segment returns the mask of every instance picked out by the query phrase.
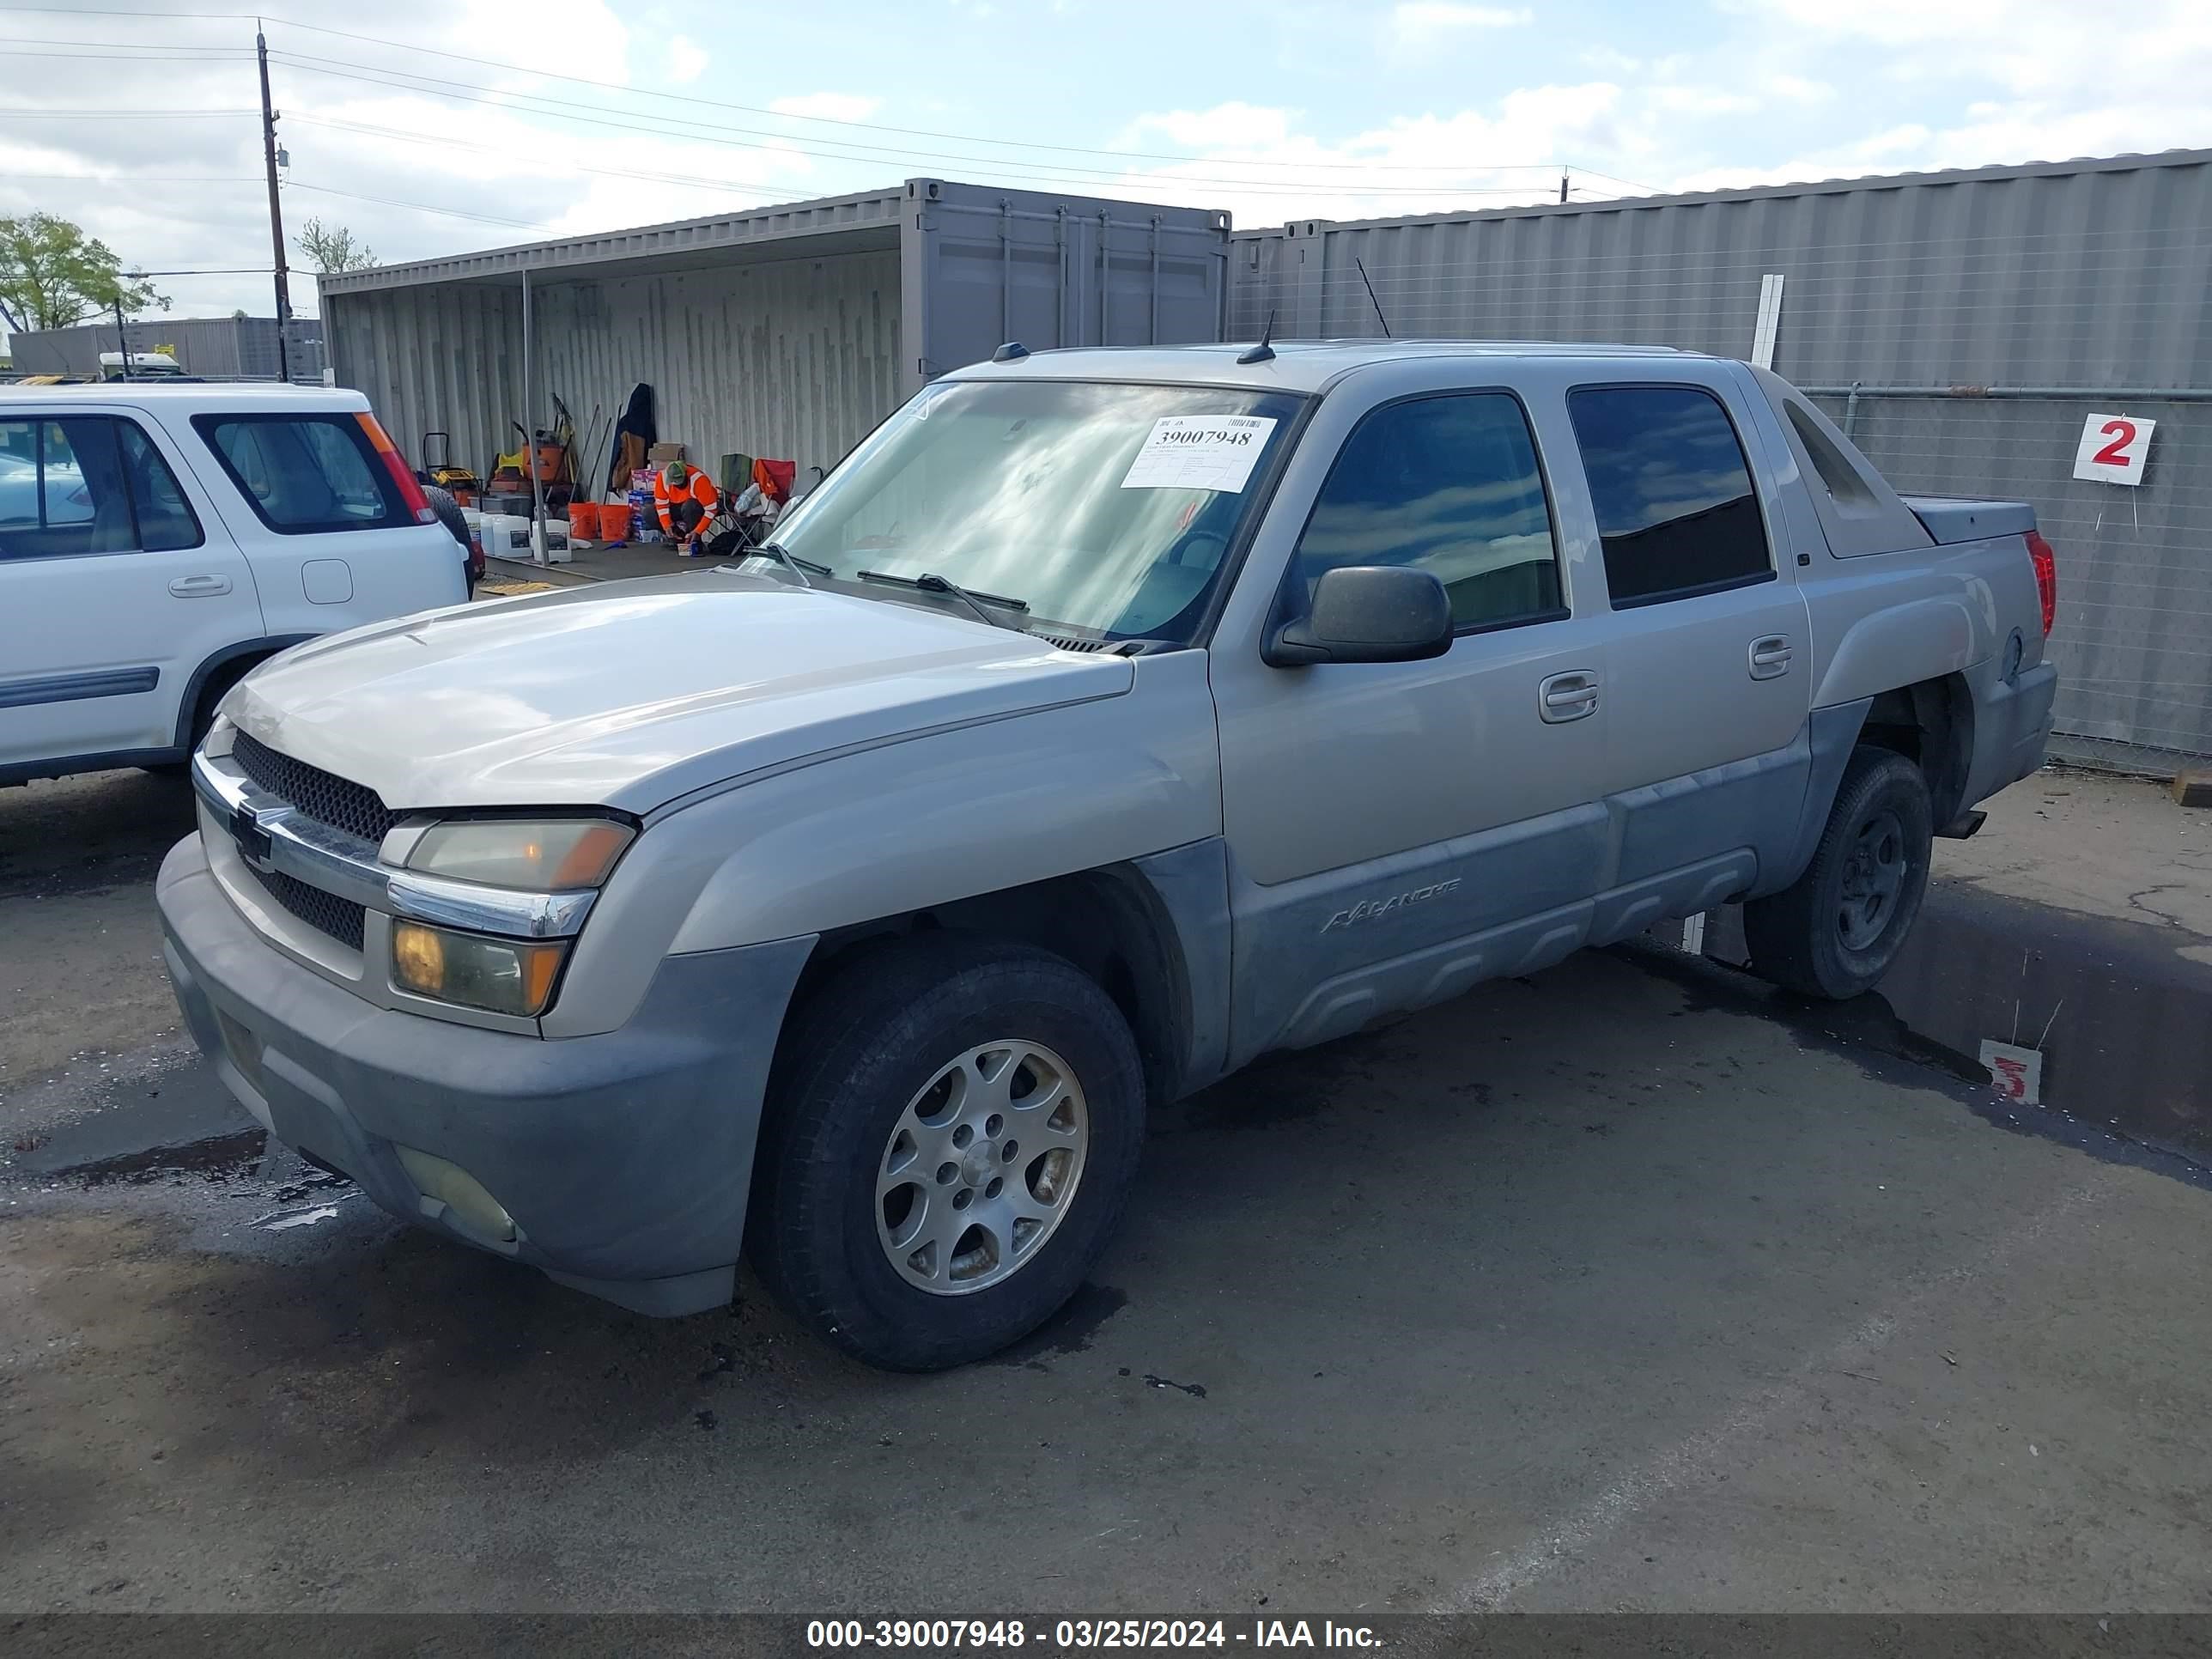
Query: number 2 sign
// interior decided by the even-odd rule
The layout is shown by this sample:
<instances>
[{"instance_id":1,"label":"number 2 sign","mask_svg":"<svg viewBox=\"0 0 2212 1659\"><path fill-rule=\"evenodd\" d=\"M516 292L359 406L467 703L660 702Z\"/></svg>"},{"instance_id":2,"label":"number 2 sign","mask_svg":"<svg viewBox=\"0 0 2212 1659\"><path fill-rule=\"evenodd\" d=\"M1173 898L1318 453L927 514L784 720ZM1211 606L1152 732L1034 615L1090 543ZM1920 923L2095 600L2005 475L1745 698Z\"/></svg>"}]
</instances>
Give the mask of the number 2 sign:
<instances>
[{"instance_id":1,"label":"number 2 sign","mask_svg":"<svg viewBox=\"0 0 2212 1659\"><path fill-rule=\"evenodd\" d=\"M2074 463L2073 477L2140 486L2155 421L2125 416L2094 413L2087 416Z\"/></svg>"}]
</instances>

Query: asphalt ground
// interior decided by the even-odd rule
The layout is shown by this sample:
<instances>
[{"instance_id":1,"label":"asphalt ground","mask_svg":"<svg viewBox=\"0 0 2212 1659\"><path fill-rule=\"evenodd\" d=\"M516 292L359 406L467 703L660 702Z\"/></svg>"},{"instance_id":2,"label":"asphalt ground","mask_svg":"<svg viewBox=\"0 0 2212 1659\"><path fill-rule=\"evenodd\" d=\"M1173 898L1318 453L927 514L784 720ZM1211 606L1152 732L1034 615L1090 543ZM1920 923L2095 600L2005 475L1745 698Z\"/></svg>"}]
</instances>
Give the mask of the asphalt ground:
<instances>
[{"instance_id":1,"label":"asphalt ground","mask_svg":"<svg viewBox=\"0 0 2212 1659\"><path fill-rule=\"evenodd\" d=\"M2212 1189L2189 1138L2205 1103L2195 1077L2051 1042L2063 1104L2024 1109L1977 1082L1965 1039L1992 1017L1872 997L1836 1010L1784 999L1724 965L1643 945L1591 953L1327 1048L1274 1059L1160 1116L1128 1225L1067 1313L1012 1354L936 1378L872 1374L808 1340L747 1279L728 1313L649 1322L395 1222L260 1138L181 1038L160 969L149 879L191 815L182 785L120 773L0 793L0 1610L939 1613L1335 1613L1451 1610L2196 1612L2212 1610ZM2173 995L2143 1043L2203 1038L2195 942L2003 890L2007 824L2028 845L2049 779L2017 787L1930 897L1929 980L1985 982L2018 945L2089 994L2120 975Z\"/></svg>"}]
</instances>

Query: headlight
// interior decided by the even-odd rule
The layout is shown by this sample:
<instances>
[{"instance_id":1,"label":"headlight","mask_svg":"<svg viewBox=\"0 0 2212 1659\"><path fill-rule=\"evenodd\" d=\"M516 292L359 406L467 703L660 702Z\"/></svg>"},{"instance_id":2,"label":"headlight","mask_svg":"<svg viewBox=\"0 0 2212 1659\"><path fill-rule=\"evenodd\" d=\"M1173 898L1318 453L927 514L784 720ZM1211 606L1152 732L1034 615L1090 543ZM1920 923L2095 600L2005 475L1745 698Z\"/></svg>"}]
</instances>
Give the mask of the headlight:
<instances>
[{"instance_id":1,"label":"headlight","mask_svg":"<svg viewBox=\"0 0 2212 1659\"><path fill-rule=\"evenodd\" d=\"M449 1003L525 1018L538 1016L547 1006L568 948L568 940L530 941L499 939L395 919L392 927L392 970L395 982L405 990Z\"/></svg>"},{"instance_id":2,"label":"headlight","mask_svg":"<svg viewBox=\"0 0 2212 1659\"><path fill-rule=\"evenodd\" d=\"M409 869L495 887L561 892L600 886L636 832L629 825L601 817L544 820L461 820L437 823L424 832L405 860Z\"/></svg>"}]
</instances>

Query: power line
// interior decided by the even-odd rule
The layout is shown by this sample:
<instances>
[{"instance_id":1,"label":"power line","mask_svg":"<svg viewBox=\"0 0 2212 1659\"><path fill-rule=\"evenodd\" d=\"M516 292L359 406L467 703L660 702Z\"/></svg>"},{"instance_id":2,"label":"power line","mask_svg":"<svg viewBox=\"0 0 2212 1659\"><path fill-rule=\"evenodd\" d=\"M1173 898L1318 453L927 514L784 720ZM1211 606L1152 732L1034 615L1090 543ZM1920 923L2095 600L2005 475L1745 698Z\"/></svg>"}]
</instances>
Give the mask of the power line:
<instances>
[{"instance_id":1,"label":"power line","mask_svg":"<svg viewBox=\"0 0 2212 1659\"><path fill-rule=\"evenodd\" d=\"M286 188L343 198L415 211L426 212L519 229L537 229L537 222L512 219L460 210L388 198L307 183L295 179L286 180Z\"/></svg>"},{"instance_id":2,"label":"power line","mask_svg":"<svg viewBox=\"0 0 2212 1659\"><path fill-rule=\"evenodd\" d=\"M439 50L272 16L278 25L421 55L436 56L481 68L496 69L601 89L628 96L649 96L656 105L670 101L695 104L714 110L946 141L1127 160L1272 167L1279 170L1303 167L1329 170L1444 172L1523 170L1549 173L1557 170L1557 162L1503 164L1496 167L1461 167L1442 164L1403 164L1382 162L1286 162L1056 144L1036 141L997 139L978 135L913 128L827 116L808 115L683 94L645 91L635 87Z\"/></svg>"},{"instance_id":3,"label":"power line","mask_svg":"<svg viewBox=\"0 0 2212 1659\"><path fill-rule=\"evenodd\" d=\"M30 58L89 61L118 64L206 64L251 60L252 53L234 50L185 56L148 51L134 52L69 52L10 51L4 54L10 58Z\"/></svg>"},{"instance_id":4,"label":"power line","mask_svg":"<svg viewBox=\"0 0 2212 1659\"><path fill-rule=\"evenodd\" d=\"M1668 193L1659 187L1644 185L1571 163L1566 163L1569 171L1654 195Z\"/></svg>"},{"instance_id":5,"label":"power line","mask_svg":"<svg viewBox=\"0 0 2212 1659\"><path fill-rule=\"evenodd\" d=\"M259 184L263 181L257 177L241 175L234 177L206 176L191 177L131 174L52 173L30 173L13 172L0 176L0 185L24 179L45 182L70 182L106 186L138 184L194 185Z\"/></svg>"},{"instance_id":6,"label":"power line","mask_svg":"<svg viewBox=\"0 0 2212 1659\"><path fill-rule=\"evenodd\" d=\"M127 50L168 51L204 53L243 52L246 49L229 46L85 40L46 37L0 37L0 44L9 45L75 46L118 51ZM0 6L0 10L15 9Z\"/></svg>"},{"instance_id":7,"label":"power line","mask_svg":"<svg viewBox=\"0 0 2212 1659\"><path fill-rule=\"evenodd\" d=\"M561 165L573 172L590 175L724 191L770 201L786 198L787 191L701 176L623 167L605 167L565 160ZM447 149L455 149L512 159L512 150L497 146L328 118L295 115L286 117L288 123Z\"/></svg>"},{"instance_id":8,"label":"power line","mask_svg":"<svg viewBox=\"0 0 2212 1659\"><path fill-rule=\"evenodd\" d=\"M1176 163L1197 161L1211 166L1265 168L1279 172L1427 173L1462 175L1470 173L1524 171L1551 174L1559 171L1559 162L1468 165L1338 161L1283 161L1058 144L1039 141L1000 139L983 136L794 112L679 94L646 91L634 86L581 76L295 21L269 14L174 11L0 4L0 11L159 18L183 21L240 21L264 19L269 23L420 56L433 56L466 64L476 70L492 69L595 88L628 97L649 97L657 108L672 101L776 119L1014 149L1109 157L1117 160ZM942 158L987 161L990 158Z\"/></svg>"},{"instance_id":9,"label":"power line","mask_svg":"<svg viewBox=\"0 0 2212 1659\"><path fill-rule=\"evenodd\" d=\"M101 111L0 108L0 118L17 117L77 119L163 119L194 117L231 117L257 115L259 111L249 108L228 109L184 109L118 111Z\"/></svg>"},{"instance_id":10,"label":"power line","mask_svg":"<svg viewBox=\"0 0 2212 1659\"><path fill-rule=\"evenodd\" d=\"M1317 193L1315 185L1293 181L1234 179L1187 173L1138 173L1067 167L1010 166L989 158L851 146L848 153L815 151L773 133L679 118L648 125L613 118L629 111L584 111L522 92L487 95L465 84L392 70L365 72L288 52L272 54L276 62L307 72L561 121L822 161L847 162L937 161L985 171L1000 179L1136 191L1177 185L1206 186L1254 194L1310 198ZM1337 185L1358 196L1419 196L1531 195L1538 187L1462 186L1440 183L1428 186ZM737 133L754 133L754 139L720 136ZM1471 165L1462 173L1480 173L1488 169Z\"/></svg>"}]
</instances>

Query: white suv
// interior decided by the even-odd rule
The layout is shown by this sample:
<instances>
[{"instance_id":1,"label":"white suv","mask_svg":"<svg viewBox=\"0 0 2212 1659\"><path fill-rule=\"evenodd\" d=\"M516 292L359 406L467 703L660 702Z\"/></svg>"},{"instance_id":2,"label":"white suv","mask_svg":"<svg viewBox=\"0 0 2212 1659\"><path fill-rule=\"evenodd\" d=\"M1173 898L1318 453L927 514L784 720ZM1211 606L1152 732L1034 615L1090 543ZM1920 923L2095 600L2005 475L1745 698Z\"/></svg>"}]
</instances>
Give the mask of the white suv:
<instances>
[{"instance_id":1,"label":"white suv","mask_svg":"<svg viewBox=\"0 0 2212 1659\"><path fill-rule=\"evenodd\" d=\"M466 600L465 550L442 523L359 392L259 384L127 384L0 388L0 785L112 767L173 765L186 759L229 686L266 657L315 635Z\"/></svg>"}]
</instances>

